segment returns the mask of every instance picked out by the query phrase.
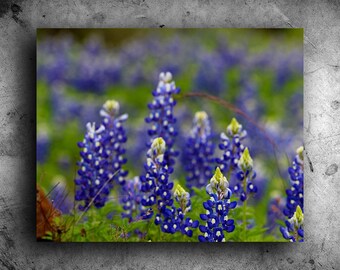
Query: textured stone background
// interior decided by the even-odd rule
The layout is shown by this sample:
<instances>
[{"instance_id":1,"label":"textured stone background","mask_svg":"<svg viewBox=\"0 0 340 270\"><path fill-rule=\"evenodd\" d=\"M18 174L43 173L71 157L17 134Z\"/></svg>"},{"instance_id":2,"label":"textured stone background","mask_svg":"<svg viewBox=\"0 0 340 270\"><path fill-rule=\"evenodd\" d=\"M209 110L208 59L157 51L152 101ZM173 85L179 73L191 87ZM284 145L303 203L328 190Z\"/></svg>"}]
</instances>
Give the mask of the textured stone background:
<instances>
[{"instance_id":1,"label":"textured stone background","mask_svg":"<svg viewBox=\"0 0 340 270\"><path fill-rule=\"evenodd\" d=\"M0 0L0 7L0 156L0 269L134 269L138 268L157 269L239 269L340 269L340 232L339 228L340 214L339 207L340 181L340 89L340 1L263 1L259 0L239 1L167 1L160 0L94 1L71 0L65 1L10 1ZM36 28L54 27L162 27L303 27L305 31L305 116L305 143L307 154L305 169L306 242L302 244L248 244L236 243L222 245L164 244L72 244L36 243L35 238L35 50Z\"/></svg>"}]
</instances>

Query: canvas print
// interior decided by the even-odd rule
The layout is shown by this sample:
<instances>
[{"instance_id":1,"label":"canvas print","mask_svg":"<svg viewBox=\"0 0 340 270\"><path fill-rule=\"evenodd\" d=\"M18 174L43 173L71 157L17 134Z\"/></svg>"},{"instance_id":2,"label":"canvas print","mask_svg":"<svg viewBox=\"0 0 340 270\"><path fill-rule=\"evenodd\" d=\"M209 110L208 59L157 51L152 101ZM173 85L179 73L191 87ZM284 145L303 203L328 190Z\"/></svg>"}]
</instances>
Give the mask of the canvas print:
<instances>
[{"instance_id":1,"label":"canvas print","mask_svg":"<svg viewBox=\"0 0 340 270\"><path fill-rule=\"evenodd\" d=\"M71 242L304 242L304 164L303 129L303 29L165 29L37 29L37 113L36 236L38 241Z\"/></svg>"}]
</instances>

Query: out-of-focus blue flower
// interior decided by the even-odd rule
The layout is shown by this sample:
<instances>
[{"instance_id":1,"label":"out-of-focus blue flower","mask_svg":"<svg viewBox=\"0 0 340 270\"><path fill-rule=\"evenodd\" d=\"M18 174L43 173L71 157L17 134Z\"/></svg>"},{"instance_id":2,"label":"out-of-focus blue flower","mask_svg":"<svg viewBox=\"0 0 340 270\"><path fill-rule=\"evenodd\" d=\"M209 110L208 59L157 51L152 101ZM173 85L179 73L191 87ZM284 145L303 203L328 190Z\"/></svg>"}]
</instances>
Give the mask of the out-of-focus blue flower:
<instances>
[{"instance_id":1,"label":"out-of-focus blue flower","mask_svg":"<svg viewBox=\"0 0 340 270\"><path fill-rule=\"evenodd\" d=\"M63 214L70 214L72 209L74 205L67 191L66 183L66 179L62 176L55 176L53 180L51 181L56 184L55 185L50 192L49 196L55 208L59 209Z\"/></svg>"},{"instance_id":2,"label":"out-of-focus blue flower","mask_svg":"<svg viewBox=\"0 0 340 270\"><path fill-rule=\"evenodd\" d=\"M199 61L200 65L198 71L194 80L194 85L196 90L199 91L208 92L214 95L220 95L220 93L226 90L226 83L224 79L226 70L225 62L223 62L219 55L215 53L213 54L206 53L201 55Z\"/></svg>"},{"instance_id":3,"label":"out-of-focus blue flower","mask_svg":"<svg viewBox=\"0 0 340 270\"><path fill-rule=\"evenodd\" d=\"M106 49L102 45L98 40L91 39L82 46L72 41L65 44L64 40L55 40L52 42L47 42L39 43L38 50L38 78L43 79L49 84L58 83L63 83L73 87L77 90L84 92L90 92L103 93L110 84L116 83L121 80L121 66L119 60ZM50 43L54 43L52 46Z\"/></svg>"},{"instance_id":4,"label":"out-of-focus blue flower","mask_svg":"<svg viewBox=\"0 0 340 270\"><path fill-rule=\"evenodd\" d=\"M145 126L144 121L140 124L136 126L138 127L133 127L129 126L127 132L129 134L129 138L128 142L127 147L130 151L127 151L127 157L130 163L134 164L134 168L139 168L143 170L144 165L145 153L145 145L149 138L148 134L145 131Z\"/></svg>"},{"instance_id":5,"label":"out-of-focus blue flower","mask_svg":"<svg viewBox=\"0 0 340 270\"><path fill-rule=\"evenodd\" d=\"M303 159L303 154L304 148L302 146L297 149L297 154L295 157L291 167L289 167L288 172L289 172L291 185L289 189L286 190L287 197L286 206L283 212L286 217L290 218L294 215L297 206L301 207L303 212L304 206L304 182Z\"/></svg>"},{"instance_id":6,"label":"out-of-focus blue flower","mask_svg":"<svg viewBox=\"0 0 340 270\"><path fill-rule=\"evenodd\" d=\"M279 220L284 220L283 209L285 205L285 200L281 195L277 194L276 195L272 195L268 205L267 218L267 222L268 232L271 233L278 227L278 223L276 222Z\"/></svg>"},{"instance_id":7,"label":"out-of-focus blue flower","mask_svg":"<svg viewBox=\"0 0 340 270\"><path fill-rule=\"evenodd\" d=\"M229 209L235 209L237 202L230 202L230 198L232 193L229 188L229 184L225 176L220 171L219 167L217 167L214 175L211 179L209 184L207 185L206 190L210 197L210 199L202 204L206 210L206 213L200 215L201 219L206 222L205 225L200 225L199 228L203 234L198 237L199 242L224 242L226 241L224 233L225 232L229 233L235 230L234 220L229 218Z\"/></svg>"},{"instance_id":8,"label":"out-of-focus blue flower","mask_svg":"<svg viewBox=\"0 0 340 270\"><path fill-rule=\"evenodd\" d=\"M300 53L299 53L295 51L292 51L287 54L280 53L276 53L277 59L275 62L275 66L274 68L276 76L276 81L274 87L276 86L277 89L282 89L286 84L289 80L294 79L294 76L301 76L303 72L303 57L301 57Z\"/></svg>"},{"instance_id":9,"label":"out-of-focus blue flower","mask_svg":"<svg viewBox=\"0 0 340 270\"><path fill-rule=\"evenodd\" d=\"M58 164L59 168L63 171L69 171L71 168L71 163L70 156L68 155L60 155L62 156L58 157Z\"/></svg>"},{"instance_id":10,"label":"out-of-focus blue flower","mask_svg":"<svg viewBox=\"0 0 340 270\"><path fill-rule=\"evenodd\" d=\"M38 163L42 163L46 162L47 159L49 154L50 144L50 139L46 131L44 131L37 134L37 144L36 155L37 161Z\"/></svg>"},{"instance_id":11,"label":"out-of-focus blue flower","mask_svg":"<svg viewBox=\"0 0 340 270\"><path fill-rule=\"evenodd\" d=\"M196 187L200 188L206 185L206 181L212 177L214 160L213 156L214 152L214 145L212 141L210 122L207 115L205 111L196 112L193 123L193 127L190 133L190 137L187 138L186 146L185 150L183 154L184 155L183 160L185 168L188 174L186 178L188 187Z\"/></svg>"},{"instance_id":12,"label":"out-of-focus blue flower","mask_svg":"<svg viewBox=\"0 0 340 270\"><path fill-rule=\"evenodd\" d=\"M245 61L246 53L245 48L237 48L231 49L228 43L228 40L224 39L225 38L220 38L217 42L217 46L216 51L219 56L224 63L226 67L232 67L241 63Z\"/></svg>"},{"instance_id":13,"label":"out-of-focus blue flower","mask_svg":"<svg viewBox=\"0 0 340 270\"><path fill-rule=\"evenodd\" d=\"M179 93L179 88L176 88L174 81L172 81L172 74L169 72L165 73L160 73L159 78L159 82L156 90L153 91L154 100L150 103L148 105L150 112L149 116L145 118L146 123L150 123L151 127L148 131L148 133L151 138L150 142L148 145L149 147L154 138L160 137L163 138L167 146L167 148L164 154L164 162L169 166L174 166L175 162L175 157L177 157L179 153L175 150L173 148L177 132L175 128L176 118L173 113L176 102L174 99L173 95Z\"/></svg>"},{"instance_id":14,"label":"out-of-focus blue flower","mask_svg":"<svg viewBox=\"0 0 340 270\"><path fill-rule=\"evenodd\" d=\"M236 98L236 105L245 113L249 115L254 119L260 119L260 118L265 112L265 108L264 103L260 102L259 91L257 84L253 81L251 79L251 74L249 73L244 72L241 77L240 82L240 86L242 90L243 91L240 91Z\"/></svg>"},{"instance_id":15,"label":"out-of-focus blue flower","mask_svg":"<svg viewBox=\"0 0 340 270\"><path fill-rule=\"evenodd\" d=\"M287 102L287 107L289 107L289 110L287 110L287 116L283 119L282 124L283 128L288 129L290 129L292 134L292 130L296 131L298 129L302 129L303 127L303 92L301 88L301 91L298 91L289 98ZM299 121L290 121L293 119L297 120Z\"/></svg>"},{"instance_id":16,"label":"out-of-focus blue flower","mask_svg":"<svg viewBox=\"0 0 340 270\"><path fill-rule=\"evenodd\" d=\"M38 44L37 52L37 74L39 79L45 79L48 84L52 84L56 82L64 82L67 75L69 71L71 64L71 60L69 56L69 52L74 44L72 40L68 38L57 41L53 40L47 40Z\"/></svg>"},{"instance_id":17,"label":"out-of-focus blue flower","mask_svg":"<svg viewBox=\"0 0 340 270\"><path fill-rule=\"evenodd\" d=\"M84 105L80 102L72 99L66 96L65 89L65 85L60 83L55 83L51 85L51 97L50 99L53 116L53 121L59 124L63 124L69 121L76 119L81 115Z\"/></svg>"},{"instance_id":18,"label":"out-of-focus blue flower","mask_svg":"<svg viewBox=\"0 0 340 270\"><path fill-rule=\"evenodd\" d=\"M295 153L291 149L300 142L302 138L302 134L295 131L301 129L297 127L293 129L286 127L282 124L277 122L269 121L262 125L264 132L258 128L254 128L254 125L247 123L244 125L248 132L247 137L248 142L251 147L252 154L257 157L258 156L263 156L275 159L275 156L289 156ZM285 171L281 173L281 177L285 178L287 173Z\"/></svg>"},{"instance_id":19,"label":"out-of-focus blue flower","mask_svg":"<svg viewBox=\"0 0 340 270\"><path fill-rule=\"evenodd\" d=\"M117 82L120 80L120 68L117 62L114 58L109 59L109 53L104 51L97 55L93 55L92 52L82 51L77 62L74 62L74 66L69 75L67 82L75 88L80 91L85 92L94 92L100 94L106 91L108 86Z\"/></svg>"},{"instance_id":20,"label":"out-of-focus blue flower","mask_svg":"<svg viewBox=\"0 0 340 270\"><path fill-rule=\"evenodd\" d=\"M124 218L128 218L129 222L131 222L139 219L140 215L143 210L143 206L141 204L142 195L140 191L141 189L141 182L138 176L134 178L126 181L126 182L122 188L121 197L121 202L123 206L124 212L122 213L122 217Z\"/></svg>"},{"instance_id":21,"label":"out-of-focus blue flower","mask_svg":"<svg viewBox=\"0 0 340 270\"><path fill-rule=\"evenodd\" d=\"M302 210L298 204L296 210L291 218L285 221L286 227L280 227L280 231L281 231L283 237L291 242L304 242L304 231L303 227L304 219L304 215Z\"/></svg>"}]
</instances>

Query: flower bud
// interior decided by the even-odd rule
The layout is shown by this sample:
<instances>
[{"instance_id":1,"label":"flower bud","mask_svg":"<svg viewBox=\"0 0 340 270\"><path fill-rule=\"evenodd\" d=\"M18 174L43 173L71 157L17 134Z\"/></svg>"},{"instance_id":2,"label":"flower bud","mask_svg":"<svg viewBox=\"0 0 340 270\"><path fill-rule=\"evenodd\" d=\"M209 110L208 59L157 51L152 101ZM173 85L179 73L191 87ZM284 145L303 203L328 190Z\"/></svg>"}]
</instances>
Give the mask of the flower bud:
<instances>
[{"instance_id":1,"label":"flower bud","mask_svg":"<svg viewBox=\"0 0 340 270\"><path fill-rule=\"evenodd\" d=\"M304 147L303 146L299 146L301 147L297 148L296 152L301 161L303 161L303 155Z\"/></svg>"},{"instance_id":2,"label":"flower bud","mask_svg":"<svg viewBox=\"0 0 340 270\"><path fill-rule=\"evenodd\" d=\"M221 172L219 167L217 167L215 171L215 173L211 179L209 184L208 184L206 189L209 194L212 193L216 193L214 194L221 193L227 195L228 191L229 183L227 179Z\"/></svg>"},{"instance_id":3,"label":"flower bud","mask_svg":"<svg viewBox=\"0 0 340 270\"><path fill-rule=\"evenodd\" d=\"M196 112L195 117L195 119L194 119L196 123L199 123L197 124L201 125L207 120L208 116L206 112L204 111L198 111L200 112Z\"/></svg>"},{"instance_id":4,"label":"flower bud","mask_svg":"<svg viewBox=\"0 0 340 270\"><path fill-rule=\"evenodd\" d=\"M102 110L100 111L100 115L104 117L112 116L110 117L112 117L118 114L119 112L120 106L118 102L114 100L107 100L104 104Z\"/></svg>"},{"instance_id":5,"label":"flower bud","mask_svg":"<svg viewBox=\"0 0 340 270\"><path fill-rule=\"evenodd\" d=\"M240 132L242 128L242 125L238 123L238 121L234 118L232 118L232 120L230 124L229 124L227 128L227 132L231 135L234 135Z\"/></svg>"},{"instance_id":6,"label":"flower bud","mask_svg":"<svg viewBox=\"0 0 340 270\"><path fill-rule=\"evenodd\" d=\"M160 137L156 138L155 138L152 143L151 147L152 151L156 153L156 156L163 155L165 151L166 147L166 145L164 139Z\"/></svg>"},{"instance_id":7,"label":"flower bud","mask_svg":"<svg viewBox=\"0 0 340 270\"><path fill-rule=\"evenodd\" d=\"M298 228L302 225L303 225L304 217L304 215L300 206L298 205L295 212L293 216L290 220L291 223L294 224L295 227Z\"/></svg>"},{"instance_id":8,"label":"flower bud","mask_svg":"<svg viewBox=\"0 0 340 270\"><path fill-rule=\"evenodd\" d=\"M238 163L239 167L244 171L251 170L253 167L253 161L250 155L248 148L246 147L243 153L242 154L240 159Z\"/></svg>"}]
</instances>

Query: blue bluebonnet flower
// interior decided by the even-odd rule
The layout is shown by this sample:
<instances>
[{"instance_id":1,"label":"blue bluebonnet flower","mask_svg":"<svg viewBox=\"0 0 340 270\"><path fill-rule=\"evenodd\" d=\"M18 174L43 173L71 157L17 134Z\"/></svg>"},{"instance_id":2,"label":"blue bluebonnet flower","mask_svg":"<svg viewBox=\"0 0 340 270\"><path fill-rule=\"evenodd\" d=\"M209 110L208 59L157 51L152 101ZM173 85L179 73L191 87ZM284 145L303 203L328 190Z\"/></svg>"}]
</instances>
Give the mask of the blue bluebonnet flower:
<instances>
[{"instance_id":1,"label":"blue bluebonnet flower","mask_svg":"<svg viewBox=\"0 0 340 270\"><path fill-rule=\"evenodd\" d=\"M166 144L163 138L158 138L154 139L150 148L147 153L147 160L144 166L146 171L146 173L140 177L141 183L141 191L144 193L141 202L144 207L149 207L144 214L144 218L148 219L152 217L155 210L159 214L170 215L168 207L171 207L173 204L173 200L171 197L171 191L173 187L173 183L169 181L169 174L172 173L173 168L168 166L164 158L166 150ZM156 208L154 206L155 204Z\"/></svg>"},{"instance_id":2,"label":"blue bluebonnet flower","mask_svg":"<svg viewBox=\"0 0 340 270\"><path fill-rule=\"evenodd\" d=\"M193 127L191 131L190 136L187 140L183 160L185 168L189 175L186 178L188 187L196 187L200 188L206 185L206 179L211 179L213 172L213 168L212 166L215 161L213 157L214 149L214 145L212 141L210 122L207 115L205 111L201 111L196 113L193 123Z\"/></svg>"},{"instance_id":3,"label":"blue bluebonnet flower","mask_svg":"<svg viewBox=\"0 0 340 270\"><path fill-rule=\"evenodd\" d=\"M304 219L304 215L302 210L299 205L296 208L296 210L291 218L285 221L286 227L280 227L280 230L284 238L292 242L303 242L304 240L304 231L303 227Z\"/></svg>"},{"instance_id":4,"label":"blue bluebonnet flower","mask_svg":"<svg viewBox=\"0 0 340 270\"><path fill-rule=\"evenodd\" d=\"M101 125L97 130L95 123L87 123L87 132L83 141L78 143L78 147L82 149L80 153L81 157L81 160L78 164L79 168L78 173L78 178L74 180L77 187L75 197L75 201L84 201L84 204L79 205L79 210L86 210L90 205L91 201L93 201L94 206L98 208L102 207L105 203L112 187L112 181L113 173L108 173L105 169L105 164L107 163L103 157L103 153L101 141L105 127Z\"/></svg>"},{"instance_id":5,"label":"blue bluebonnet flower","mask_svg":"<svg viewBox=\"0 0 340 270\"><path fill-rule=\"evenodd\" d=\"M129 180L128 179L122 188L121 197L121 202L123 206L124 212L122 213L122 217L124 218L128 218L129 222L131 222L139 219L140 217L141 212L143 211L143 207L141 203L142 197L142 195L140 191L141 189L141 182L139 178L140 177L134 177L133 179Z\"/></svg>"},{"instance_id":6,"label":"blue bluebonnet flower","mask_svg":"<svg viewBox=\"0 0 340 270\"><path fill-rule=\"evenodd\" d=\"M172 170L166 163L164 156L166 149L165 141L161 138L155 138L147 154L147 161L145 165L146 174L140 178L142 183L141 190L144 194L140 203L146 208L141 214L144 219L149 219L155 214L154 223L160 226L162 232L172 234L179 231L188 236L191 237L193 232L191 228L195 228L198 226L198 222L191 219L189 217L185 218L186 213L191 209L190 194L178 185L172 195L172 190L174 186L173 182L170 182L169 175ZM180 207L176 209L174 202L173 195L180 205Z\"/></svg>"},{"instance_id":7,"label":"blue bluebonnet flower","mask_svg":"<svg viewBox=\"0 0 340 270\"><path fill-rule=\"evenodd\" d=\"M186 217L186 215L191 209L191 205L190 194L186 191L178 184L177 184L173 193L174 196L180 207L178 209L177 207L177 212L174 211L175 209L173 208L173 212L177 214L171 217L171 220L169 217L169 221L165 220L165 224L166 223L170 226L176 231L180 231L181 233L190 237L192 237L193 233L192 229L197 228L199 224L198 220L193 221L190 217ZM163 227L164 229L164 224Z\"/></svg>"},{"instance_id":8,"label":"blue bluebonnet flower","mask_svg":"<svg viewBox=\"0 0 340 270\"><path fill-rule=\"evenodd\" d=\"M288 170L290 177L291 187L286 190L287 197L286 206L283 211L284 215L290 218L294 215L297 206L301 207L303 212L304 206L304 182L303 159L303 152L304 148L302 146L297 149L297 154L295 157L291 167L290 166Z\"/></svg>"},{"instance_id":9,"label":"blue bluebonnet flower","mask_svg":"<svg viewBox=\"0 0 340 270\"><path fill-rule=\"evenodd\" d=\"M253 161L250 155L248 148L246 147L241 156L238 162L237 178L240 182L234 186L234 192L238 195L239 195L241 201L243 202L247 199L250 194L253 194L257 192L257 187L254 182L253 182L256 177L256 173L253 169Z\"/></svg>"},{"instance_id":10,"label":"blue bluebonnet flower","mask_svg":"<svg viewBox=\"0 0 340 270\"><path fill-rule=\"evenodd\" d=\"M166 214L157 214L155 220L155 224L161 226L162 232L167 233L173 234L180 231L183 235L187 235L188 237L192 237L193 233L193 229L198 227L199 223L197 220L193 221L190 217L186 217L187 212L191 210L190 194L183 189L178 183L173 193L173 194L180 207L177 208L173 206L169 208Z\"/></svg>"},{"instance_id":11,"label":"blue bluebonnet flower","mask_svg":"<svg viewBox=\"0 0 340 270\"><path fill-rule=\"evenodd\" d=\"M114 100L107 100L100 111L100 114L103 118L102 124L105 128L103 134L101 134L102 138L101 140L102 146L102 154L106 161L107 162L106 167L107 172L114 174L115 172L120 171L112 178L119 184L124 186L125 180L128 172L121 167L127 162L125 155L126 150L124 145L127 141L126 130L125 132L124 123L128 119L128 115L124 114L118 117L117 116L119 112L120 107L118 102Z\"/></svg>"},{"instance_id":12,"label":"blue bluebonnet flower","mask_svg":"<svg viewBox=\"0 0 340 270\"><path fill-rule=\"evenodd\" d=\"M84 201L84 205L79 206L79 210L86 210L90 204L92 200L94 205L98 208L103 207L111 190L115 181L122 185L125 183L125 177L128 172L122 169L122 165L126 163L124 144L127 141L123 123L127 118L126 114L116 118L119 110L119 103L113 100L109 100L104 105L100 113L103 118L102 124L97 130L95 123L87 123L87 132L83 141L77 144L82 150L80 154L82 158L79 164L78 177L75 181L77 188L75 198L78 201Z\"/></svg>"},{"instance_id":13,"label":"blue bluebonnet flower","mask_svg":"<svg viewBox=\"0 0 340 270\"><path fill-rule=\"evenodd\" d=\"M230 174L234 170L238 167L238 162L245 148L243 144L242 145L242 141L247 135L247 133L238 122L234 117L231 122L227 128L226 133L222 132L220 136L221 141L219 145L219 149L223 151L223 154L221 158L217 158L216 161L219 165L220 170L224 173Z\"/></svg>"},{"instance_id":14,"label":"blue bluebonnet flower","mask_svg":"<svg viewBox=\"0 0 340 270\"><path fill-rule=\"evenodd\" d=\"M252 167L252 160L249 154L249 150L242 144L242 140L246 138L247 133L238 122L234 117L231 122L227 128L227 132L220 135L221 141L219 147L223 152L222 157L216 160L220 167L222 172L228 173L228 177L233 179L237 179L232 188L234 193L239 196L242 202L247 199L247 194L252 193L257 193L257 188L252 181L256 178L256 174Z\"/></svg>"},{"instance_id":15,"label":"blue bluebonnet flower","mask_svg":"<svg viewBox=\"0 0 340 270\"><path fill-rule=\"evenodd\" d=\"M206 210L206 213L200 215L201 219L206 222L205 225L200 225L199 228L203 234L198 237L199 242L225 242L225 232L229 233L235 230L234 220L229 218L229 209L235 209L237 202L230 202L232 192L229 188L229 184L226 177L222 174L221 170L217 167L214 175L211 179L209 183L206 188L206 192L210 195L210 199L202 204Z\"/></svg>"},{"instance_id":16,"label":"blue bluebonnet flower","mask_svg":"<svg viewBox=\"0 0 340 270\"><path fill-rule=\"evenodd\" d=\"M148 105L150 112L149 116L145 118L145 121L152 124L151 129L148 130L148 133L151 138L150 144L154 138L159 137L163 138L167 146L166 150L163 157L165 162L168 166L173 166L175 163L175 158L179 153L173 149L174 144L177 133L175 126L176 118L173 113L174 107L176 105L176 101L174 100L173 95L179 93L179 88L176 88L175 84L172 80L172 74L169 72L165 73L160 73L159 78L159 82L156 90L153 91L154 100L150 103Z\"/></svg>"}]
</instances>

